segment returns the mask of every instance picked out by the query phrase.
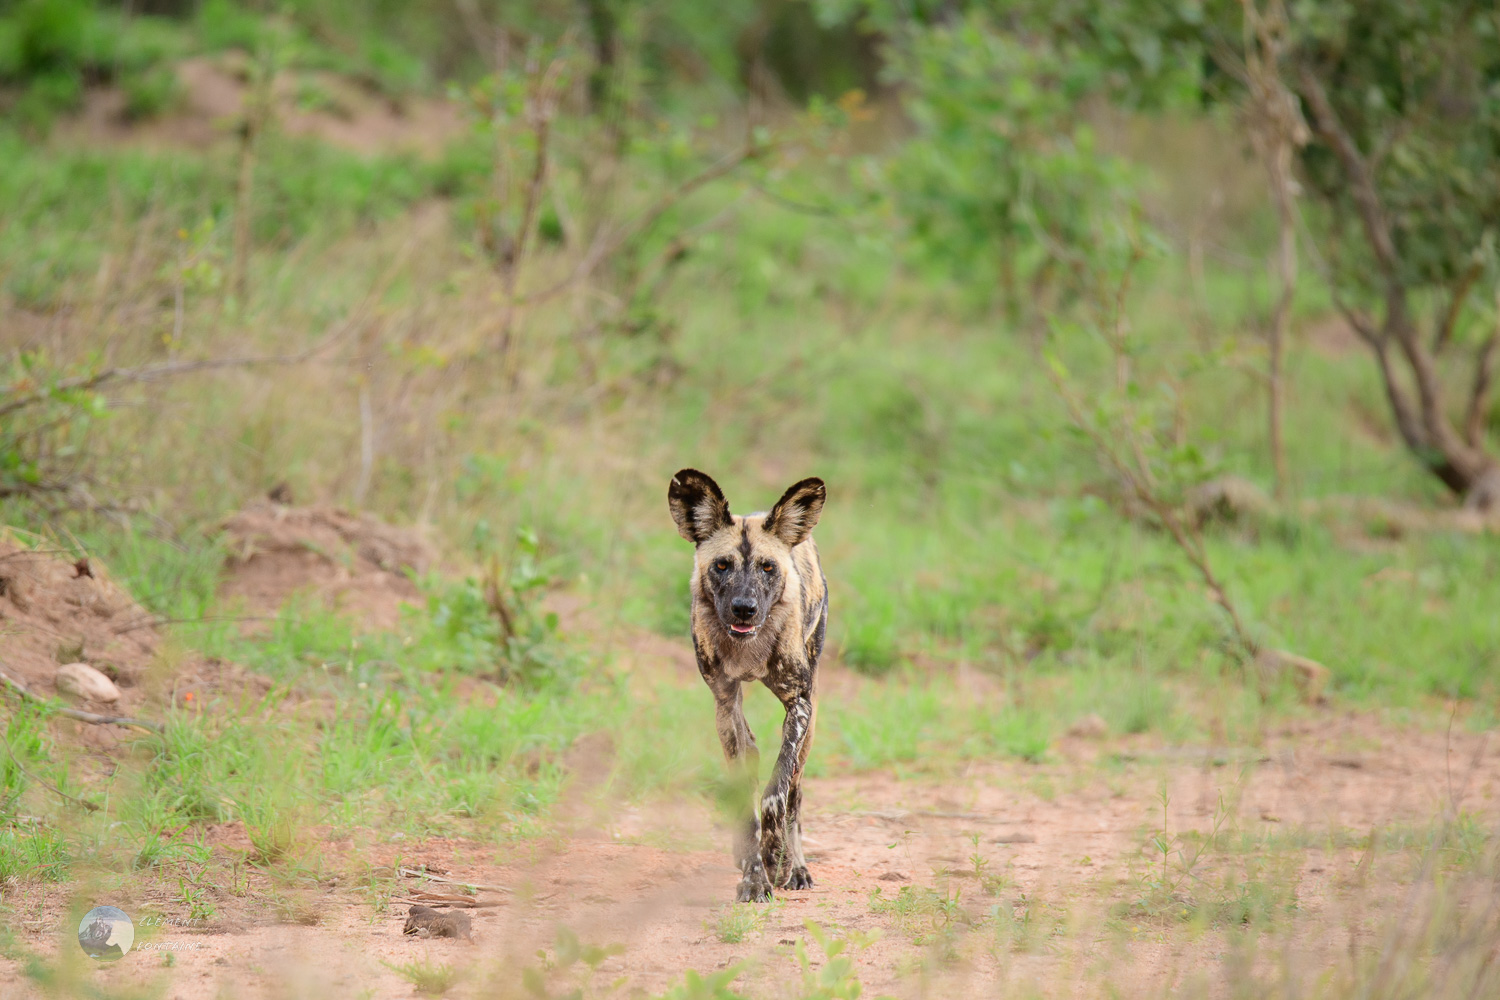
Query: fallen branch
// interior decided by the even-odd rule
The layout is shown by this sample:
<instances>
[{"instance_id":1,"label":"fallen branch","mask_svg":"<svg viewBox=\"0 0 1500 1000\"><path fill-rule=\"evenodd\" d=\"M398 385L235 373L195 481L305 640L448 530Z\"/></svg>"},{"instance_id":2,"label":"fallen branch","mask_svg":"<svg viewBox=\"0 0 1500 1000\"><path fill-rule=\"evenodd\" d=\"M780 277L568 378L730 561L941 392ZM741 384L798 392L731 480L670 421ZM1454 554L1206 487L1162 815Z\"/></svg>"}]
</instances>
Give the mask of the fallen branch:
<instances>
[{"instance_id":1,"label":"fallen branch","mask_svg":"<svg viewBox=\"0 0 1500 1000\"><path fill-rule=\"evenodd\" d=\"M837 814L852 816L873 818L891 821L898 821L911 817L960 820L975 822L996 823L1002 822L999 818L981 813L927 810L899 810L895 811L875 810L847 810Z\"/></svg>"},{"instance_id":2,"label":"fallen branch","mask_svg":"<svg viewBox=\"0 0 1500 1000\"><path fill-rule=\"evenodd\" d=\"M503 905L501 900L478 901L475 897L453 894L414 891L404 895L400 902L409 904L413 903L433 907L440 907L444 906L463 909L474 908L489 908Z\"/></svg>"},{"instance_id":3,"label":"fallen branch","mask_svg":"<svg viewBox=\"0 0 1500 1000\"><path fill-rule=\"evenodd\" d=\"M144 618L126 622L112 629L117 636L137 630L183 624L193 625L226 622L240 623L258 621L284 621L301 624L294 619L287 619L277 615L208 615L185 618L172 618L155 615L151 615Z\"/></svg>"},{"instance_id":4,"label":"fallen branch","mask_svg":"<svg viewBox=\"0 0 1500 1000\"><path fill-rule=\"evenodd\" d=\"M502 886L488 885L467 881L447 878L416 869L404 868L397 868L397 874L404 876L425 879L439 883L470 888L476 891L488 891L509 894L514 893L511 888Z\"/></svg>"},{"instance_id":5,"label":"fallen branch","mask_svg":"<svg viewBox=\"0 0 1500 1000\"><path fill-rule=\"evenodd\" d=\"M111 724L139 728L160 736L164 731L162 726L129 717L117 716L107 716L62 706L49 699L44 698L34 693L24 685L0 671L0 682L15 691L24 699L35 703L52 707L60 714L66 717L93 724Z\"/></svg>"}]
</instances>

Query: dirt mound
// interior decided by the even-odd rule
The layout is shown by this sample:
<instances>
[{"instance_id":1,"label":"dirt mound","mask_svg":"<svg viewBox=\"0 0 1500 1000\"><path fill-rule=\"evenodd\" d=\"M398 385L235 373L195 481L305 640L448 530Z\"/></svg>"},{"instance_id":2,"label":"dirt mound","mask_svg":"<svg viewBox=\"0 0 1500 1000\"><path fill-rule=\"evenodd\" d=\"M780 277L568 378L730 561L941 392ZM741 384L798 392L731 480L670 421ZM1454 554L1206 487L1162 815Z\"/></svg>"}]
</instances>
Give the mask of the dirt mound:
<instances>
[{"instance_id":1,"label":"dirt mound","mask_svg":"<svg viewBox=\"0 0 1500 1000\"><path fill-rule=\"evenodd\" d=\"M451 101L413 96L394 101L348 78L330 72L286 70L278 74L274 93L276 126L291 135L314 137L353 152L371 154L408 151L430 155L464 130L462 110ZM144 121L129 117L125 92L116 87L93 88L87 93L81 113L58 128L64 141L98 144L136 144L162 148L204 148L232 139L250 89L251 61L243 52L234 51L186 59L175 67L182 99L162 114Z\"/></svg>"},{"instance_id":2,"label":"dirt mound","mask_svg":"<svg viewBox=\"0 0 1500 1000\"><path fill-rule=\"evenodd\" d=\"M54 548L28 548L8 529L0 534L0 669L41 696L55 695L58 670L65 664L82 662L93 666L114 681L122 694L109 711L128 714L145 699L141 681L157 654L160 638L152 615L134 601L100 565Z\"/></svg>"},{"instance_id":3,"label":"dirt mound","mask_svg":"<svg viewBox=\"0 0 1500 1000\"><path fill-rule=\"evenodd\" d=\"M406 572L425 573L436 561L433 549L416 531L394 527L367 513L354 514L332 506L298 507L260 501L231 516L222 524L231 549L219 595L222 600L241 601L254 612L275 613L296 593L312 593L335 609L372 628L390 629L399 623L402 604L418 603L422 597Z\"/></svg>"}]
</instances>

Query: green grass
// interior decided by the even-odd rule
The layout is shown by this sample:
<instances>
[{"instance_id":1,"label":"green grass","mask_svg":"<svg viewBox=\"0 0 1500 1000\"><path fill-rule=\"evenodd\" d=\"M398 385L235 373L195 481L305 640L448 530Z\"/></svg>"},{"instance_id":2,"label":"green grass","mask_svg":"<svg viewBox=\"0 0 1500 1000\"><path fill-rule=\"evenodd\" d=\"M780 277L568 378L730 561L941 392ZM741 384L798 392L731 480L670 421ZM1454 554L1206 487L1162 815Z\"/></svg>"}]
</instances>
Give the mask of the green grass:
<instances>
[{"instance_id":1,"label":"green grass","mask_svg":"<svg viewBox=\"0 0 1500 1000\"><path fill-rule=\"evenodd\" d=\"M70 876L70 851L62 833L55 829L28 829L12 827L0 829L0 885L31 882L65 882Z\"/></svg>"},{"instance_id":2,"label":"green grass","mask_svg":"<svg viewBox=\"0 0 1500 1000\"><path fill-rule=\"evenodd\" d=\"M820 708L809 774L946 778L969 761L1013 762L1015 782L1052 795L1058 740L1080 716L1099 714L1111 736L1146 744L1258 745L1272 721L1303 711L1290 684L1261 689L1234 655L1224 619L1168 538L1118 509L1118 489L1071 433L1022 332L996 316L983 292L930 271L879 212L846 211L846 163L773 163L763 181L839 209L832 216L793 212L749 193L692 250L655 310L668 323L627 331L610 310L626 265L603 267L594 288L528 309L514 333L515 372L496 362L497 264L482 252L473 209L492 181L484 136L467 136L431 158L353 155L306 139L268 135L258 164L249 301L226 302L237 164L228 148L188 154L43 145L0 125L0 326L14 316L38 371L54 375L178 356L295 354L350 326L314 363L203 374L167 384L119 385L65 442L105 493L120 485L133 514L101 518L0 500L2 518L78 543L150 611L171 621L165 666L187 649L269 677L268 694L227 694L206 709L164 709L164 738L127 735L117 770L89 771L51 736L46 712L18 709L5 724L18 761L0 760L0 882L61 881L108 872L146 877L215 860L200 834L208 824L243 823L256 879L315 880L323 862L309 827L338 836L466 838L502 851L544 833L570 788L569 753L583 736L603 735L611 751L599 793L632 803L730 799L706 690L692 677L626 676L603 648L640 628L686 640L690 549L672 530L663 496L671 472L690 464L715 475L738 513L766 508L792 480L817 473L831 492L817 535L831 589L830 674ZM1259 641L1325 662L1336 707L1425 711L1456 698L1470 726L1493 727L1500 625L1500 537L1439 530L1390 534L1336 505L1341 494L1374 495L1432 509L1440 494L1391 439L1368 359L1328 357L1294 341L1288 377L1294 500L1261 522L1209 532L1208 553ZM215 530L223 515L285 480L299 498L351 504L361 481L362 393L375 417L366 506L394 522L428 524L449 558L392 634L374 634L304 598L249 636L215 599L225 552ZM1210 263L1202 305L1183 261L1170 257L1143 270L1132 306L1144 367L1180 390L1187 429L1218 467L1269 484L1259 382L1241 369L1193 373L1199 324L1215 339L1246 338L1265 303L1264 276ZM1116 916L1264 930L1292 920L1284 858L1299 843L1352 844L1343 832L1234 833L1215 838L1192 901L1167 876L1133 885ZM872 911L943 956L977 935L998 952L1042 950L1068 933L1065 902L1005 895L1007 875L979 860L961 886L875 895ZM526 291L574 268L584 245L564 226L591 222L585 142L560 150L552 232L522 274ZM624 160L617 216L642 208L682 164L656 150ZM249 44L261 26L229 3L206 3L188 33L209 49ZM475 567L495 554L508 569L522 629L503 642ZM667 215L651 246L726 209L728 188L702 191ZM1479 867L1490 840L1472 818L1436 839L1454 869ZM745 702L767 774L778 743L781 707L759 688ZM149 59L123 78L140 115L166 107L172 90ZM581 634L565 635L535 601L548 589L590 606ZM713 918L712 935L730 944L762 930L767 911L735 907ZM417 962L396 969L420 990L448 990L453 970ZM672 996L732 996L730 971L684 980ZM62 76L27 84L50 107L78 98ZM1062 344L1069 367L1088 379L1103 360L1084 345ZM1416 852L1424 830L1381 832L1385 849ZM187 910L211 906L190 879L167 887ZM107 805L99 814L78 814L48 784ZM1310 291L1297 304L1300 325L1328 306ZM284 912L307 913L278 881Z\"/></svg>"},{"instance_id":3,"label":"green grass","mask_svg":"<svg viewBox=\"0 0 1500 1000\"><path fill-rule=\"evenodd\" d=\"M761 932L774 911L780 912L774 903L762 906L758 905L751 906L736 904L728 907L716 918L712 922L710 929L717 940L726 944L739 944L752 935Z\"/></svg>"},{"instance_id":4,"label":"green grass","mask_svg":"<svg viewBox=\"0 0 1500 1000\"><path fill-rule=\"evenodd\" d=\"M429 958L401 963L383 963L411 984L419 993L437 996L445 994L457 984L460 978L458 973L451 965L435 962Z\"/></svg>"}]
</instances>

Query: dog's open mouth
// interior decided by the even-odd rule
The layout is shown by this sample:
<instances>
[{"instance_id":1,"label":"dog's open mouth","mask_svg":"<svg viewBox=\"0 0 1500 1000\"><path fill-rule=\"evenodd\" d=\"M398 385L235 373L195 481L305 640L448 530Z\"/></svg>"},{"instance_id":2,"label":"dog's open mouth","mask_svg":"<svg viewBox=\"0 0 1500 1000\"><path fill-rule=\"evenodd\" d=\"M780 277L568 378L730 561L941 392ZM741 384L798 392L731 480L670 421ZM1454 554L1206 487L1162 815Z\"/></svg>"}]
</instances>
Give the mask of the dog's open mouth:
<instances>
[{"instance_id":1,"label":"dog's open mouth","mask_svg":"<svg viewBox=\"0 0 1500 1000\"><path fill-rule=\"evenodd\" d=\"M733 634L747 637L753 635L757 630L757 626L749 624L735 624L731 623L728 627Z\"/></svg>"}]
</instances>

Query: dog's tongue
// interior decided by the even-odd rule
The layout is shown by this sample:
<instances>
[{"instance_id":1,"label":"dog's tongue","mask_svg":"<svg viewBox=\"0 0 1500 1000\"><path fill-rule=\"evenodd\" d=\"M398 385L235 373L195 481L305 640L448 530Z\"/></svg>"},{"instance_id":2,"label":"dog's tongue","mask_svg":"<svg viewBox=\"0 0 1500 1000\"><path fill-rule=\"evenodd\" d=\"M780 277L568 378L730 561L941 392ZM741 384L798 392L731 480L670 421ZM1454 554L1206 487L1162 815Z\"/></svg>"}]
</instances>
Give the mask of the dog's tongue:
<instances>
[{"instance_id":1,"label":"dog's tongue","mask_svg":"<svg viewBox=\"0 0 1500 1000\"><path fill-rule=\"evenodd\" d=\"M739 625L731 624L730 628L735 632L743 634L753 632L754 630L754 626L748 625Z\"/></svg>"}]
</instances>

